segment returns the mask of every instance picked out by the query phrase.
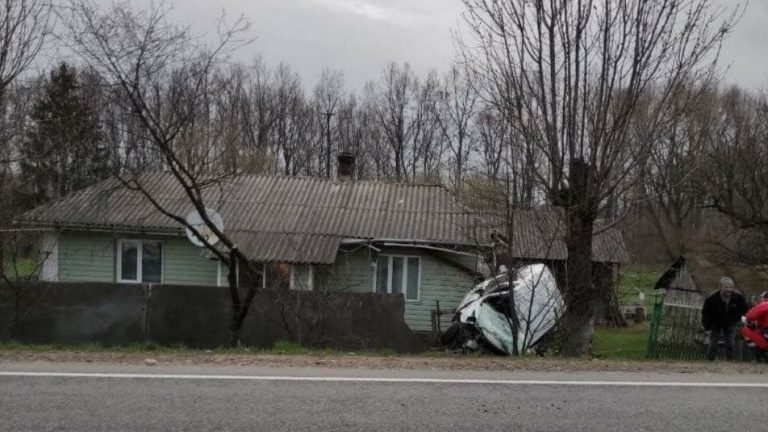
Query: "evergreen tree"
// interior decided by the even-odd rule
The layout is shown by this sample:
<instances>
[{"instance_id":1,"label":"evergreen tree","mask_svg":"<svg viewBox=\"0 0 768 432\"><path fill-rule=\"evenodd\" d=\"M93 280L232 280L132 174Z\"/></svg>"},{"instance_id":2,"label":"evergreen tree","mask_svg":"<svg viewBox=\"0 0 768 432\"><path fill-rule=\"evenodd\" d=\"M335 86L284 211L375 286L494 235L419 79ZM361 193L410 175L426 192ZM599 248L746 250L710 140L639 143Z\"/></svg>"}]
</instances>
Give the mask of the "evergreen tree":
<instances>
[{"instance_id":1,"label":"evergreen tree","mask_svg":"<svg viewBox=\"0 0 768 432\"><path fill-rule=\"evenodd\" d=\"M103 141L97 114L89 101L94 100L81 87L76 69L62 62L58 67L51 71L47 79L41 79L41 88L30 114L30 126L20 150L22 155L21 173L26 187L19 197L21 206L30 207L50 199L63 196L72 191L85 187L109 176L111 172L109 152Z\"/></svg>"}]
</instances>

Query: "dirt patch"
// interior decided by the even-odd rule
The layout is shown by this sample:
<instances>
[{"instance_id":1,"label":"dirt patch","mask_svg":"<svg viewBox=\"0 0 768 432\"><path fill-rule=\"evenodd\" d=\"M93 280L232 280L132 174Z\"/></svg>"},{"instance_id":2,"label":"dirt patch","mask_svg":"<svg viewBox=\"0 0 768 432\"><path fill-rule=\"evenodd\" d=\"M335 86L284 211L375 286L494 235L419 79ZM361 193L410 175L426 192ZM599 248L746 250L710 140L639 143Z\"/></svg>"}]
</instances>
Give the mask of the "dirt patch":
<instances>
[{"instance_id":1,"label":"dirt patch","mask_svg":"<svg viewBox=\"0 0 768 432\"><path fill-rule=\"evenodd\" d=\"M407 369L501 371L575 371L698 373L765 374L768 370L768 365L750 363L702 362L621 361L605 360L530 358L518 359L498 357L482 357L441 354L437 356L379 356L352 354L310 355L242 354L225 354L201 352L169 353L138 352L134 353L59 351L38 351L30 352L9 350L5 351L0 350L0 362L25 362L98 363L144 365L146 359L150 358L163 365L246 366L351 368L382 369Z\"/></svg>"}]
</instances>

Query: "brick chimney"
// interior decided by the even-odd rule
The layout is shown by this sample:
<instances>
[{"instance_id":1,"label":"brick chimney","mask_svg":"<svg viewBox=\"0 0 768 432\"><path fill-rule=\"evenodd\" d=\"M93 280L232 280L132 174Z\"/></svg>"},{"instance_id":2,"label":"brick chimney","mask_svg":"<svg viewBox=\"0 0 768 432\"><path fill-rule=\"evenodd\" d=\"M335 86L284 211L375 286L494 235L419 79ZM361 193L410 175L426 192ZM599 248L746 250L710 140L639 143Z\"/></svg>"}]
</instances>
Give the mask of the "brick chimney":
<instances>
[{"instance_id":1,"label":"brick chimney","mask_svg":"<svg viewBox=\"0 0 768 432\"><path fill-rule=\"evenodd\" d=\"M355 156L350 152L342 152L337 155L338 166L337 169L337 180L343 181L347 180L351 180L354 178L355 166Z\"/></svg>"}]
</instances>

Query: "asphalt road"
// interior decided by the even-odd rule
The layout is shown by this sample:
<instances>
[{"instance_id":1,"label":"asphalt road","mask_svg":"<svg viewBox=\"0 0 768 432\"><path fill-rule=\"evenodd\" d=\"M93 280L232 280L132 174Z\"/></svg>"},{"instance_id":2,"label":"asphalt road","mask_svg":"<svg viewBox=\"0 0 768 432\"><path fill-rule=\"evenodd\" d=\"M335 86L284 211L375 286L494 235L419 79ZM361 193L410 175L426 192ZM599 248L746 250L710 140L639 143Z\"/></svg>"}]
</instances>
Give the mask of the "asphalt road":
<instances>
[{"instance_id":1,"label":"asphalt road","mask_svg":"<svg viewBox=\"0 0 768 432\"><path fill-rule=\"evenodd\" d=\"M521 373L353 370L312 368L156 367L0 363L0 431L240 431L523 431L765 431L768 381L765 376L725 375L585 373Z\"/></svg>"}]
</instances>

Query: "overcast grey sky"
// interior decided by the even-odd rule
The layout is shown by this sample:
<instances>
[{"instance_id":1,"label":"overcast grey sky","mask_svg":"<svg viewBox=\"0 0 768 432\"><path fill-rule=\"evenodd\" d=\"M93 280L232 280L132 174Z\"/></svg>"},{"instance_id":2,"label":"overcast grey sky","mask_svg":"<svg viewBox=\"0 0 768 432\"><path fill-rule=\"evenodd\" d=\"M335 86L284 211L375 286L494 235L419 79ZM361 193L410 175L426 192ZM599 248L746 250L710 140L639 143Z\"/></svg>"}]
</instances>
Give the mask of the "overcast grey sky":
<instances>
[{"instance_id":1,"label":"overcast grey sky","mask_svg":"<svg viewBox=\"0 0 768 432\"><path fill-rule=\"evenodd\" d=\"M172 0L174 19L191 24L199 31L209 30L224 9L229 17L244 14L251 20L256 41L242 53L244 62L260 54L271 66L283 60L299 72L307 86L313 85L324 68L342 69L345 74L347 86L350 90L360 89L366 81L378 78L385 65L391 60L409 62L417 73L425 73L431 69L446 69L454 55L453 31L461 24L462 0ZM728 69L728 81L750 88L768 88L768 0L751 0L748 10L723 49L722 62ZM724 5L733 5L741 0L716 0Z\"/></svg>"}]
</instances>

